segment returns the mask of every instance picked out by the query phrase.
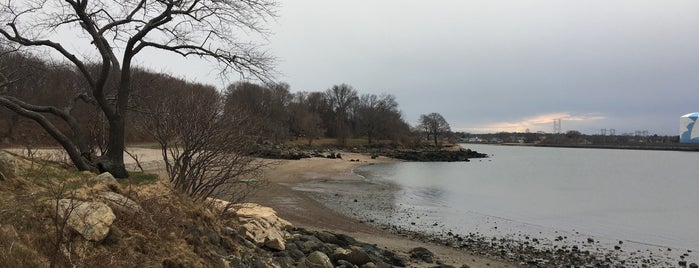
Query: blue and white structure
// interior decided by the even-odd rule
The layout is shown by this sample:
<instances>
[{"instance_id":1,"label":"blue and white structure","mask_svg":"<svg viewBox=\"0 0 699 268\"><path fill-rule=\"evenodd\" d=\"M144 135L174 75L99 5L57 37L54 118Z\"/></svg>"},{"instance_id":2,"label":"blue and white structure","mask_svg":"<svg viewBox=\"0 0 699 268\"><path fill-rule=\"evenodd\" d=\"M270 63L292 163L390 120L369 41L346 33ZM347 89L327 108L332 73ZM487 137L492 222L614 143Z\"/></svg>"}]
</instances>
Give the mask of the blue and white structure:
<instances>
[{"instance_id":1,"label":"blue and white structure","mask_svg":"<svg viewBox=\"0 0 699 268\"><path fill-rule=\"evenodd\" d=\"M680 143L699 143L699 126L697 126L697 122L699 118L699 112L693 112L695 113L686 114L680 118Z\"/></svg>"}]
</instances>

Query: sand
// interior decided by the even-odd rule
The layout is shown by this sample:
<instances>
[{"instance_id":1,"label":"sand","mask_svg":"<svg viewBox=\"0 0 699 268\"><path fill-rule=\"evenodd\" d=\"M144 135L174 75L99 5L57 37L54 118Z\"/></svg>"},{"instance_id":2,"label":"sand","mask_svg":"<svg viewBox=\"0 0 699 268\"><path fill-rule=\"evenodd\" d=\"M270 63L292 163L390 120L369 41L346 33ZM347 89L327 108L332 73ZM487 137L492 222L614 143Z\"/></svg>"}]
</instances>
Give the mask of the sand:
<instances>
[{"instance_id":1,"label":"sand","mask_svg":"<svg viewBox=\"0 0 699 268\"><path fill-rule=\"evenodd\" d=\"M299 191L292 190L295 184L315 180L327 180L332 179L361 180L361 177L352 173L352 169L359 166L375 164L395 162L396 160L386 158L372 159L367 155L352 153L342 153L342 159L333 159L315 158L296 160L281 160L263 173L262 178L269 182L268 186L250 197L249 201L274 208L279 216L289 221L296 226L312 230L325 230L337 233L342 233L353 237L358 240L392 250L406 255L409 250L416 247L424 247L435 253L443 263L458 267L466 263L470 267L517 267L518 265L471 254L466 251L445 246L414 240L393 234L380 228L343 215L330 209ZM428 267L436 264L412 263L413 267Z\"/></svg>"}]
</instances>

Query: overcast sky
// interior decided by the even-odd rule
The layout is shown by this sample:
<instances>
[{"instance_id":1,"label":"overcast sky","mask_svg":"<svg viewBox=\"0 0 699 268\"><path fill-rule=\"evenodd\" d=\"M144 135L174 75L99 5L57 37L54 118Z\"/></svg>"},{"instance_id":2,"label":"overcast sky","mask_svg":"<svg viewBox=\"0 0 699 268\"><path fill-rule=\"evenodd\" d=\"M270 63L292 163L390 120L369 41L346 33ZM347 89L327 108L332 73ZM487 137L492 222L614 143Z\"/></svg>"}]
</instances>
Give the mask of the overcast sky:
<instances>
[{"instance_id":1,"label":"overcast sky","mask_svg":"<svg viewBox=\"0 0 699 268\"><path fill-rule=\"evenodd\" d=\"M680 115L699 110L699 1L655 0L529 0L523 1L507 0L421 1L405 0L339 1L317 0L280 1L277 20L270 23L269 51L278 58L278 80L289 83L292 91L320 91L341 83L350 84L361 93L389 93L395 95L407 120L414 125L421 113L440 112L455 130L477 132L506 131L552 131L554 118L562 118L562 130L577 130L587 133L598 133L602 128L615 130L619 133L647 130L651 133L678 135ZM168 72L191 80L223 86L211 68L194 61L164 61L163 56L139 58L139 63L154 70Z\"/></svg>"}]
</instances>

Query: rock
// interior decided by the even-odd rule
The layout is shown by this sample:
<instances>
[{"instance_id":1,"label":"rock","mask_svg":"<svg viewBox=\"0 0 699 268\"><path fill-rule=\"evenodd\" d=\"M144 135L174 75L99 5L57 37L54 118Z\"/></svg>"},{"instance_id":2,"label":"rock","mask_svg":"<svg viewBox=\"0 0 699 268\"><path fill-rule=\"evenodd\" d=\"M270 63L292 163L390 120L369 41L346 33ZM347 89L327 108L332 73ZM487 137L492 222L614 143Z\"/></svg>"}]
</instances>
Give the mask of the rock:
<instances>
[{"instance_id":1,"label":"rock","mask_svg":"<svg viewBox=\"0 0 699 268\"><path fill-rule=\"evenodd\" d=\"M372 262L369 262L365 264L360 266L362 268L375 268L378 266Z\"/></svg>"},{"instance_id":2,"label":"rock","mask_svg":"<svg viewBox=\"0 0 699 268\"><path fill-rule=\"evenodd\" d=\"M592 238L587 238L587 242L590 243L594 243L594 239Z\"/></svg>"},{"instance_id":3,"label":"rock","mask_svg":"<svg viewBox=\"0 0 699 268\"><path fill-rule=\"evenodd\" d=\"M307 256L303 264L305 264L305 267L312 268L333 268L333 266L330 260L327 255L321 252L317 251L315 251Z\"/></svg>"},{"instance_id":4,"label":"rock","mask_svg":"<svg viewBox=\"0 0 699 268\"><path fill-rule=\"evenodd\" d=\"M687 261L683 260L682 260L678 262L678 265L682 267L686 267L687 265Z\"/></svg>"},{"instance_id":5,"label":"rock","mask_svg":"<svg viewBox=\"0 0 699 268\"><path fill-rule=\"evenodd\" d=\"M94 179L95 180L101 183L108 184L118 184L117 180L108 172L104 172L96 176Z\"/></svg>"},{"instance_id":6,"label":"rock","mask_svg":"<svg viewBox=\"0 0 699 268\"><path fill-rule=\"evenodd\" d=\"M281 250L285 250L285 243L284 239L280 234L279 232L269 232L266 238L266 241L264 245L272 249L283 251Z\"/></svg>"},{"instance_id":7,"label":"rock","mask_svg":"<svg viewBox=\"0 0 699 268\"><path fill-rule=\"evenodd\" d=\"M361 248L352 246L353 247L350 247L351 252L347 255L345 260L349 261L351 263L358 266L361 266L372 261L369 255Z\"/></svg>"},{"instance_id":8,"label":"rock","mask_svg":"<svg viewBox=\"0 0 699 268\"><path fill-rule=\"evenodd\" d=\"M341 246L347 246L347 243L338 239L336 235L332 233L326 231L323 231L319 232L315 232L314 235L316 237L321 241L325 243L329 243Z\"/></svg>"},{"instance_id":9,"label":"rock","mask_svg":"<svg viewBox=\"0 0 699 268\"><path fill-rule=\"evenodd\" d=\"M275 257L274 260L279 266L279 268L293 268L295 267L293 259L287 256L283 256L281 257Z\"/></svg>"},{"instance_id":10,"label":"rock","mask_svg":"<svg viewBox=\"0 0 699 268\"><path fill-rule=\"evenodd\" d=\"M425 248L421 247L418 247L414 248L409 251L410 255L411 258L421 260L428 263L433 263L434 259L434 254Z\"/></svg>"},{"instance_id":11,"label":"rock","mask_svg":"<svg viewBox=\"0 0 699 268\"><path fill-rule=\"evenodd\" d=\"M384 251L382 255L388 263L388 264L399 267L406 267L407 265L407 261L404 257L399 256L393 252L389 251Z\"/></svg>"},{"instance_id":12,"label":"rock","mask_svg":"<svg viewBox=\"0 0 699 268\"><path fill-rule=\"evenodd\" d=\"M4 151L0 151L0 181L2 180L11 179L16 177L18 172L18 166L16 158L10 154Z\"/></svg>"},{"instance_id":13,"label":"rock","mask_svg":"<svg viewBox=\"0 0 699 268\"><path fill-rule=\"evenodd\" d=\"M277 250L285 250L285 238L288 234L284 231L293 226L289 222L278 217L275 211L271 208L249 203L237 205L232 206L235 211L236 218L241 224L240 232L243 237L259 246L265 246ZM226 206L221 199L216 202L221 205Z\"/></svg>"},{"instance_id":14,"label":"rock","mask_svg":"<svg viewBox=\"0 0 699 268\"><path fill-rule=\"evenodd\" d=\"M699 268L699 265L695 264L697 263L691 263L690 265L689 263L689 268Z\"/></svg>"},{"instance_id":15,"label":"rock","mask_svg":"<svg viewBox=\"0 0 699 268\"><path fill-rule=\"evenodd\" d=\"M348 262L343 260L340 260L336 262L339 266L337 267L351 268L358 267Z\"/></svg>"},{"instance_id":16,"label":"rock","mask_svg":"<svg viewBox=\"0 0 699 268\"><path fill-rule=\"evenodd\" d=\"M60 199L58 205L58 212L60 217L65 218L66 214L68 214L67 225L72 229L82 235L85 239L97 242L103 240L109 233L111 225L116 218L111 208L104 203L100 202L85 202L68 199Z\"/></svg>"},{"instance_id":17,"label":"rock","mask_svg":"<svg viewBox=\"0 0 699 268\"><path fill-rule=\"evenodd\" d=\"M99 194L100 198L113 205L130 211L136 213L143 213L144 211L140 205L134 201L124 196L117 193L111 192L103 192Z\"/></svg>"},{"instance_id":18,"label":"rock","mask_svg":"<svg viewBox=\"0 0 699 268\"><path fill-rule=\"evenodd\" d=\"M318 251L321 247L322 245L323 244L315 241L303 241L305 242L300 242L296 244L298 246L299 250L305 253L311 253L309 252Z\"/></svg>"},{"instance_id":19,"label":"rock","mask_svg":"<svg viewBox=\"0 0 699 268\"><path fill-rule=\"evenodd\" d=\"M289 250L289 256L295 260L293 261L298 261L305 256L303 252L297 249L292 249L294 250Z\"/></svg>"}]
</instances>

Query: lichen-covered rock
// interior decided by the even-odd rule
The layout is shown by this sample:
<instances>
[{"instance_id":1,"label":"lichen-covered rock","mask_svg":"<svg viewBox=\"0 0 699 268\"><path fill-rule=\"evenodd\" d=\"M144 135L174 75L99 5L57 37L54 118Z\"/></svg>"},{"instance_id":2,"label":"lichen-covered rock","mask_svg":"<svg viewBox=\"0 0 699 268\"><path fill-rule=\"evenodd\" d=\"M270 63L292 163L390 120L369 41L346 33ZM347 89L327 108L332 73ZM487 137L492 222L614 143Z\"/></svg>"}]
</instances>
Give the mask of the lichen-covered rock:
<instances>
[{"instance_id":1,"label":"lichen-covered rock","mask_svg":"<svg viewBox=\"0 0 699 268\"><path fill-rule=\"evenodd\" d=\"M17 161L14 156L4 151L0 151L0 180L16 178L17 174L18 165L17 167Z\"/></svg>"},{"instance_id":2,"label":"lichen-covered rock","mask_svg":"<svg viewBox=\"0 0 699 268\"><path fill-rule=\"evenodd\" d=\"M113 177L113 175L107 172L104 172L95 177L94 180L95 180L101 183L108 184L118 184L117 180Z\"/></svg>"},{"instance_id":3,"label":"lichen-covered rock","mask_svg":"<svg viewBox=\"0 0 699 268\"><path fill-rule=\"evenodd\" d=\"M68 214L67 224L70 228L77 232L87 240L98 242L104 239L109 233L111 225L116 218L111 208L104 203L100 202L86 202L69 199L61 199L58 203L58 212L60 217L65 218Z\"/></svg>"},{"instance_id":4,"label":"lichen-covered rock","mask_svg":"<svg viewBox=\"0 0 699 268\"><path fill-rule=\"evenodd\" d=\"M248 240L259 246L266 246L272 249L279 250L285 250L285 239L289 234L285 231L292 226L289 222L278 217L273 209L256 204L247 203L231 206L235 213L237 220L241 223L240 234ZM226 201L218 200L213 200L215 205L219 207L228 207L229 205Z\"/></svg>"},{"instance_id":5,"label":"lichen-covered rock","mask_svg":"<svg viewBox=\"0 0 699 268\"><path fill-rule=\"evenodd\" d=\"M321 252L317 251L315 251L306 257L305 261L298 267L317 268L333 268L333 267L332 263L327 255Z\"/></svg>"},{"instance_id":6,"label":"lichen-covered rock","mask_svg":"<svg viewBox=\"0 0 699 268\"><path fill-rule=\"evenodd\" d=\"M350 249L344 249L340 248L336 249L332 256L333 260L337 261L338 260L344 260L349 262L357 266L361 266L372 261L369 255L364 251L361 248L352 246Z\"/></svg>"},{"instance_id":7,"label":"lichen-covered rock","mask_svg":"<svg viewBox=\"0 0 699 268\"><path fill-rule=\"evenodd\" d=\"M128 198L120 194L112 192L103 192L99 194L100 198L113 205L121 208L125 209L134 213L143 213L144 211L142 207L137 203L131 199Z\"/></svg>"}]
</instances>

